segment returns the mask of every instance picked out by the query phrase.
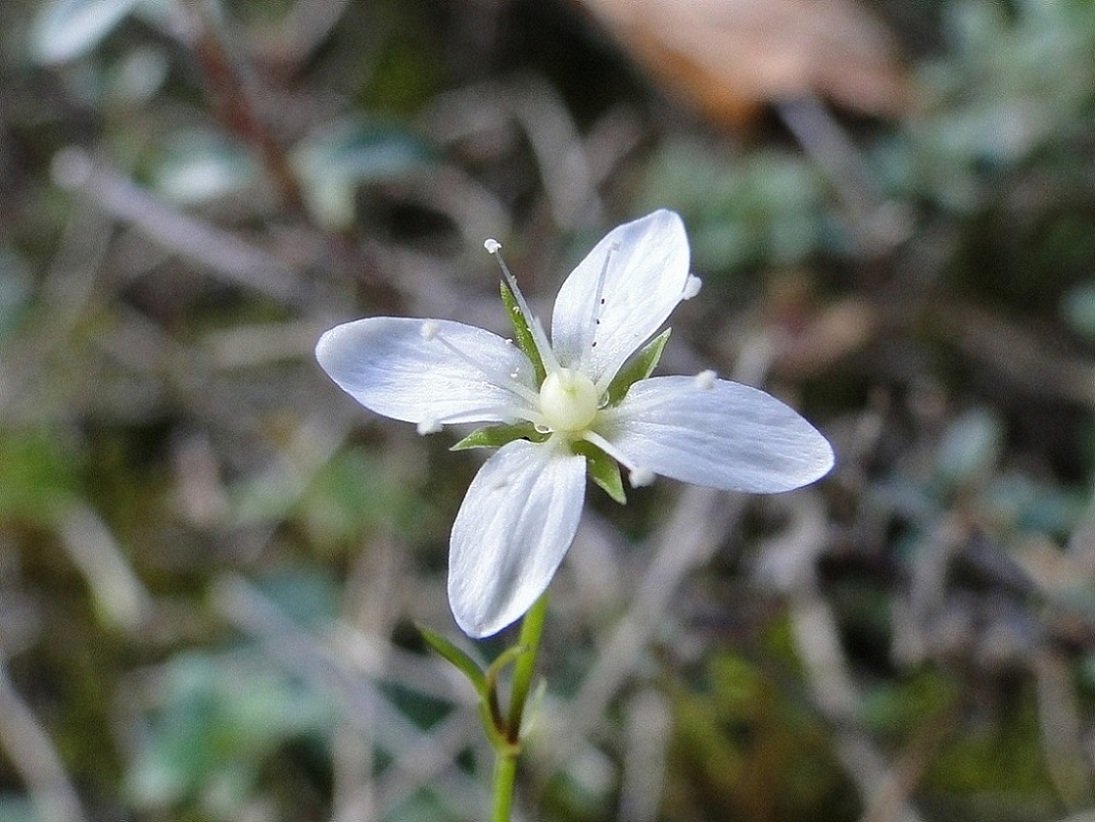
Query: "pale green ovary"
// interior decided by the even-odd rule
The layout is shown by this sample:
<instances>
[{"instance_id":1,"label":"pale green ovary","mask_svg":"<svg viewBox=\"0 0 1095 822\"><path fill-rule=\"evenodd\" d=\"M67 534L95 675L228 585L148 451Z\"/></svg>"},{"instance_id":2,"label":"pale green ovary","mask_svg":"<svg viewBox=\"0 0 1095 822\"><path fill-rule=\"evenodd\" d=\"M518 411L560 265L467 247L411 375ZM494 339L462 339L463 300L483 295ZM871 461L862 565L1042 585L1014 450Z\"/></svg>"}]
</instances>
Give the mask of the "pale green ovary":
<instances>
[{"instance_id":1,"label":"pale green ovary","mask_svg":"<svg viewBox=\"0 0 1095 822\"><path fill-rule=\"evenodd\" d=\"M539 391L540 409L546 423L553 431L571 434L582 432L590 427L598 414L599 394L591 379L579 370L562 368L548 374Z\"/></svg>"}]
</instances>

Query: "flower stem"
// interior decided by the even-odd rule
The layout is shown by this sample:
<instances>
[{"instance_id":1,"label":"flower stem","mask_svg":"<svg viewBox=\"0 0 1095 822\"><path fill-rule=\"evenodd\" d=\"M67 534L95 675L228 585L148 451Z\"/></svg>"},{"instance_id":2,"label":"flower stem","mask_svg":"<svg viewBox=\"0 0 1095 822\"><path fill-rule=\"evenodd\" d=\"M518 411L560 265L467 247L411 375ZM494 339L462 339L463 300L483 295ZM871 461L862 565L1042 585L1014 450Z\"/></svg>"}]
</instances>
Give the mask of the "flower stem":
<instances>
[{"instance_id":1,"label":"flower stem","mask_svg":"<svg viewBox=\"0 0 1095 822\"><path fill-rule=\"evenodd\" d=\"M525 650L515 663L510 708L505 727L507 744L496 745L491 822L509 822L510 818L518 760L521 750L520 730L531 685L545 618L548 599L545 592L525 615L520 632L519 643Z\"/></svg>"},{"instance_id":2,"label":"flower stem","mask_svg":"<svg viewBox=\"0 0 1095 822\"><path fill-rule=\"evenodd\" d=\"M527 650L515 663L510 709L507 726L509 730L510 742L515 744L519 742L520 728L527 699L530 690L548 604L548 596L546 591L533 605L523 619L518 643Z\"/></svg>"},{"instance_id":3,"label":"flower stem","mask_svg":"<svg viewBox=\"0 0 1095 822\"><path fill-rule=\"evenodd\" d=\"M500 750L496 751L491 822L510 822L512 801L517 767L517 752L513 749Z\"/></svg>"}]
</instances>

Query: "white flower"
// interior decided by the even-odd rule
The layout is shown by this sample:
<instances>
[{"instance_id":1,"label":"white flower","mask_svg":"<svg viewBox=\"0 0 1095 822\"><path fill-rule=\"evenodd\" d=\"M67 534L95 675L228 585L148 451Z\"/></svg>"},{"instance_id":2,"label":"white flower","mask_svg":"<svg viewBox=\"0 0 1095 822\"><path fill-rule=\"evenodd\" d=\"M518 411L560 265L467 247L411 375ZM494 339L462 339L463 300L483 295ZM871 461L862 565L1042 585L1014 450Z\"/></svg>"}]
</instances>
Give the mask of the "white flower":
<instances>
[{"instance_id":1,"label":"white flower","mask_svg":"<svg viewBox=\"0 0 1095 822\"><path fill-rule=\"evenodd\" d=\"M668 332L650 342L678 302L697 293L700 281L689 273L689 246L679 215L663 210L612 230L564 281L554 304L550 342L503 265L518 337L515 344L485 330L450 321L379 317L342 324L325 333L317 344L316 357L332 379L362 405L382 415L416 424L423 435L460 422L492 425L467 440L468 445L502 445L475 476L455 520L451 536L448 593L456 622L471 637L491 636L521 617L546 589L575 535L583 505L587 470L601 486L622 501L618 469L606 454L627 468L632 486L647 485L657 474L718 489L770 493L790 490L817 480L831 468L834 456L826 439L792 409L760 390L716 378L711 370L692 376L649 377ZM496 254L499 244L488 240L487 250Z\"/></svg>"}]
</instances>

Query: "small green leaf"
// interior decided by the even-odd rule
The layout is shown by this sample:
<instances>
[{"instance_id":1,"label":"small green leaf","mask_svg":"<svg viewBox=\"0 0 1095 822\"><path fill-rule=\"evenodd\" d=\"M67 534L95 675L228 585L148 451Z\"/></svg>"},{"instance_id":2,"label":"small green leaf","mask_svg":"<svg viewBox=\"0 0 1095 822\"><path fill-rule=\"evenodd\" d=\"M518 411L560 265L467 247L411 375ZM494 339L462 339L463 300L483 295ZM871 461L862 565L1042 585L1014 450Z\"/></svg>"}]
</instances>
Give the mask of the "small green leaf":
<instances>
[{"instance_id":1,"label":"small green leaf","mask_svg":"<svg viewBox=\"0 0 1095 822\"><path fill-rule=\"evenodd\" d=\"M357 119L350 119L328 125L305 137L292 148L291 162L303 188L306 205L314 218L328 229L343 230L351 226L356 216L356 196L360 186L385 182L428 171L436 163L436 155L432 147L411 131L372 123Z\"/></svg>"},{"instance_id":2,"label":"small green leaf","mask_svg":"<svg viewBox=\"0 0 1095 822\"><path fill-rule=\"evenodd\" d=\"M152 181L156 188L175 203L183 205L197 205L243 190L259 177L259 165L254 156L241 145L220 134L208 131L193 130L174 135L165 149L164 155L152 173Z\"/></svg>"},{"instance_id":3,"label":"small green leaf","mask_svg":"<svg viewBox=\"0 0 1095 822\"><path fill-rule=\"evenodd\" d=\"M633 384L650 376L660 359L664 348L672 330L668 328L645 346L636 356L632 358L614 378L607 391L608 405L615 405L619 403Z\"/></svg>"},{"instance_id":4,"label":"small green leaf","mask_svg":"<svg viewBox=\"0 0 1095 822\"><path fill-rule=\"evenodd\" d=\"M542 442L547 436L538 432L531 423L519 423L512 425L497 425L479 429L465 437L449 448L454 451L488 447L497 448L515 440L524 438L536 442Z\"/></svg>"},{"instance_id":5,"label":"small green leaf","mask_svg":"<svg viewBox=\"0 0 1095 822\"><path fill-rule=\"evenodd\" d=\"M472 684L481 699L486 700L489 694L487 676L477 663L467 654L441 635L422 625L417 625L418 630L423 638L432 649L464 674Z\"/></svg>"},{"instance_id":6,"label":"small green leaf","mask_svg":"<svg viewBox=\"0 0 1095 822\"><path fill-rule=\"evenodd\" d=\"M79 474L83 469L73 452L56 432L46 428L38 429L13 426L0 432L0 499L0 521L12 518L47 526L55 523L58 517L81 492Z\"/></svg>"},{"instance_id":7,"label":"small green leaf","mask_svg":"<svg viewBox=\"0 0 1095 822\"><path fill-rule=\"evenodd\" d=\"M537 385L541 384L545 378L546 372L541 355L535 344L535 340L517 301L507 282L501 281L500 286L501 298L514 328L516 344L532 363L535 371Z\"/></svg>"},{"instance_id":8,"label":"small green leaf","mask_svg":"<svg viewBox=\"0 0 1095 822\"><path fill-rule=\"evenodd\" d=\"M139 0L54 0L40 6L30 40L33 56L41 63L54 64L63 62L79 57L92 49L115 28L136 5Z\"/></svg>"},{"instance_id":9,"label":"small green leaf","mask_svg":"<svg viewBox=\"0 0 1095 822\"><path fill-rule=\"evenodd\" d=\"M531 694L522 718L522 726L519 730L519 738L526 738L535 726L543 707L547 690L547 681L541 677L536 684Z\"/></svg>"},{"instance_id":10,"label":"small green leaf","mask_svg":"<svg viewBox=\"0 0 1095 822\"><path fill-rule=\"evenodd\" d=\"M589 442L582 441L575 443L572 447L573 451L586 457L587 472L596 484L600 487L615 501L620 504L626 504L626 496L618 463L601 449Z\"/></svg>"}]
</instances>

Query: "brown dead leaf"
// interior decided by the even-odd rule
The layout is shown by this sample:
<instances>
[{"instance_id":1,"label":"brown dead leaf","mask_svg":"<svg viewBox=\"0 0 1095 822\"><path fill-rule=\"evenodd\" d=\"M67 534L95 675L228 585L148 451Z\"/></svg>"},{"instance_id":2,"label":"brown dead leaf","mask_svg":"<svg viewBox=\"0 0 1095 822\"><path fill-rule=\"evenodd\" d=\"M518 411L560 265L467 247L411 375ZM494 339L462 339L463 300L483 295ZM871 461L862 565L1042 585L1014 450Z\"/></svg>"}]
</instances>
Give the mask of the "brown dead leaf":
<instances>
[{"instance_id":1,"label":"brown dead leaf","mask_svg":"<svg viewBox=\"0 0 1095 822\"><path fill-rule=\"evenodd\" d=\"M847 298L826 307L809 320L798 332L785 340L778 357L776 367L781 376L801 379L822 373L840 360L867 344L877 330L878 318L873 306L860 298Z\"/></svg>"},{"instance_id":2,"label":"brown dead leaf","mask_svg":"<svg viewBox=\"0 0 1095 822\"><path fill-rule=\"evenodd\" d=\"M895 41L884 25L856 0L581 0L621 40L638 61L670 88L686 95L709 116L721 123L738 125L754 116L763 104L817 95L859 112L895 117L907 108L909 97L908 79L897 54Z\"/></svg>"}]
</instances>

